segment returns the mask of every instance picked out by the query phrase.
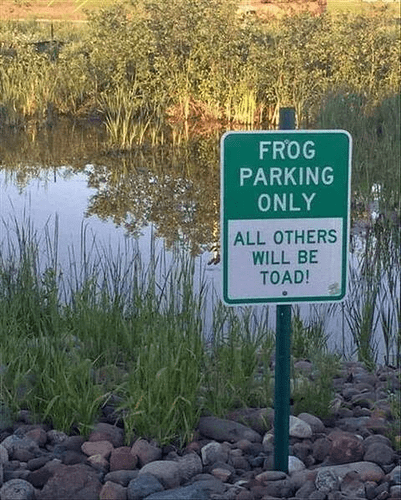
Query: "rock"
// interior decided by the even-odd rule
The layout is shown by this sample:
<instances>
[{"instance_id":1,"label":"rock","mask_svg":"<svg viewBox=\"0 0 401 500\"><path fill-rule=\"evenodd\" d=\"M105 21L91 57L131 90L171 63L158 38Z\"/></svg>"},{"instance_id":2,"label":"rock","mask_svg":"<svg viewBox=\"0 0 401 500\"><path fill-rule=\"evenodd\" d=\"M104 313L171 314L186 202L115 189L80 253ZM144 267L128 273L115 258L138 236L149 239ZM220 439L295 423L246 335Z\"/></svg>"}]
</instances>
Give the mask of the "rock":
<instances>
[{"instance_id":1,"label":"rock","mask_svg":"<svg viewBox=\"0 0 401 500\"><path fill-rule=\"evenodd\" d=\"M274 410L270 408L254 409L256 408L246 408L237 410L227 415L227 418L235 421L253 429L258 433L262 435L272 427L274 420Z\"/></svg>"},{"instance_id":2,"label":"rock","mask_svg":"<svg viewBox=\"0 0 401 500\"><path fill-rule=\"evenodd\" d=\"M291 496L294 492L293 486L290 480L286 479L285 480L281 480L268 482L264 483L265 494L275 497L280 498L287 498Z\"/></svg>"},{"instance_id":3,"label":"rock","mask_svg":"<svg viewBox=\"0 0 401 500\"><path fill-rule=\"evenodd\" d=\"M179 466L180 475L180 479L181 483L185 483L194 476L198 474L202 473L202 462L199 456L194 452L185 455L181 457L176 460Z\"/></svg>"},{"instance_id":4,"label":"rock","mask_svg":"<svg viewBox=\"0 0 401 500\"><path fill-rule=\"evenodd\" d=\"M105 474L105 473L109 472L110 465L108 460L104 457L102 455L98 454L99 455L93 455L89 456L86 462L86 463L90 465L95 469Z\"/></svg>"},{"instance_id":5,"label":"rock","mask_svg":"<svg viewBox=\"0 0 401 500\"><path fill-rule=\"evenodd\" d=\"M365 488L364 483L360 480L359 475L355 471L351 471L346 474L343 479L341 483L340 490L347 496L351 498L365 498Z\"/></svg>"},{"instance_id":6,"label":"rock","mask_svg":"<svg viewBox=\"0 0 401 500\"><path fill-rule=\"evenodd\" d=\"M151 474L145 473L130 481L128 485L127 492L127 500L141 500L146 497L147 497L153 493L162 491L164 490L163 486L157 478Z\"/></svg>"},{"instance_id":7,"label":"rock","mask_svg":"<svg viewBox=\"0 0 401 500\"><path fill-rule=\"evenodd\" d=\"M263 448L263 451L268 453L274 450L274 435L271 433L269 432L264 435L262 444Z\"/></svg>"},{"instance_id":8,"label":"rock","mask_svg":"<svg viewBox=\"0 0 401 500\"><path fill-rule=\"evenodd\" d=\"M292 474L301 470L305 469L305 465L299 458L290 455L288 458L288 470L289 474Z\"/></svg>"},{"instance_id":9,"label":"rock","mask_svg":"<svg viewBox=\"0 0 401 500\"><path fill-rule=\"evenodd\" d=\"M70 500L98 500L102 486L95 471L89 466L82 464L69 466L60 465L56 470L53 476L48 480L43 489L38 500L53 500L57 499Z\"/></svg>"},{"instance_id":10,"label":"rock","mask_svg":"<svg viewBox=\"0 0 401 500\"><path fill-rule=\"evenodd\" d=\"M140 469L138 477L146 473L152 475L158 479L158 480L164 487L169 489L178 487L181 482L180 466L176 461L162 460L154 461L147 464L142 468Z\"/></svg>"},{"instance_id":11,"label":"rock","mask_svg":"<svg viewBox=\"0 0 401 500\"><path fill-rule=\"evenodd\" d=\"M21 438L14 434L1 441L2 446L8 451L10 461L13 460L15 454L17 455L26 453L29 454L29 457L32 458L38 457L41 453L37 443L33 440L25 437Z\"/></svg>"},{"instance_id":12,"label":"rock","mask_svg":"<svg viewBox=\"0 0 401 500\"><path fill-rule=\"evenodd\" d=\"M108 441L99 441L93 442L87 441L82 444L81 449L84 454L88 456L96 455L100 455L107 459L111 453L114 448L112 444Z\"/></svg>"},{"instance_id":13,"label":"rock","mask_svg":"<svg viewBox=\"0 0 401 500\"><path fill-rule=\"evenodd\" d=\"M106 423L97 423L90 435L88 440L92 442L97 441L110 441L115 448L121 447L124 443L123 430L113 425Z\"/></svg>"},{"instance_id":14,"label":"rock","mask_svg":"<svg viewBox=\"0 0 401 500\"><path fill-rule=\"evenodd\" d=\"M103 486L100 492L99 500L127 500L127 492L125 488L119 484L109 481L107 481Z\"/></svg>"},{"instance_id":15,"label":"rock","mask_svg":"<svg viewBox=\"0 0 401 500\"><path fill-rule=\"evenodd\" d=\"M314 481L307 481L296 491L295 496L295 498L305 500L303 499L309 498L310 494L316 491L316 487L314 483Z\"/></svg>"},{"instance_id":16,"label":"rock","mask_svg":"<svg viewBox=\"0 0 401 500\"><path fill-rule=\"evenodd\" d=\"M224 483L228 482L231 478L233 474L230 470L221 467L217 467L217 468L212 469L211 474L215 477L220 480Z\"/></svg>"},{"instance_id":17,"label":"rock","mask_svg":"<svg viewBox=\"0 0 401 500\"><path fill-rule=\"evenodd\" d=\"M317 490L322 490L327 492L331 491L335 491L339 489L340 482L337 472L332 468L323 468L318 470L317 475L315 481L315 485Z\"/></svg>"},{"instance_id":18,"label":"rock","mask_svg":"<svg viewBox=\"0 0 401 500\"><path fill-rule=\"evenodd\" d=\"M388 476L390 481L390 484L394 485L401 484L401 465L398 465L390 472Z\"/></svg>"},{"instance_id":19,"label":"rock","mask_svg":"<svg viewBox=\"0 0 401 500\"><path fill-rule=\"evenodd\" d=\"M199 430L203 436L221 442L225 441L233 443L242 439L247 439L252 442L261 442L262 438L261 435L252 429L234 421L222 419L215 417L201 417L198 426Z\"/></svg>"},{"instance_id":20,"label":"rock","mask_svg":"<svg viewBox=\"0 0 401 500\"><path fill-rule=\"evenodd\" d=\"M373 500L376 496L376 488L377 484L375 482L371 481L367 481L366 483L365 481L365 495L367 499L368 500Z\"/></svg>"},{"instance_id":21,"label":"rock","mask_svg":"<svg viewBox=\"0 0 401 500\"><path fill-rule=\"evenodd\" d=\"M25 436L29 439L31 439L36 442L38 446L42 446L42 447L46 444L47 440L47 434L45 430L39 427L36 427L30 430L31 431L26 432Z\"/></svg>"},{"instance_id":22,"label":"rock","mask_svg":"<svg viewBox=\"0 0 401 500\"><path fill-rule=\"evenodd\" d=\"M360 462L338 465L328 466L324 466L317 469L317 473L322 472L329 470L336 474L341 481L348 472L354 471L358 473L360 477L361 481L371 481L380 482L384 476L384 473L380 466L372 462L368 462L360 461Z\"/></svg>"},{"instance_id":23,"label":"rock","mask_svg":"<svg viewBox=\"0 0 401 500\"><path fill-rule=\"evenodd\" d=\"M395 457L395 453L392 448L391 448L385 444L378 442L373 442L367 449L363 457L365 461L373 462L379 465L389 465L394 461Z\"/></svg>"},{"instance_id":24,"label":"rock","mask_svg":"<svg viewBox=\"0 0 401 500\"><path fill-rule=\"evenodd\" d=\"M322 421L317 417L308 413L302 413L298 415L299 419L307 423L311 428L313 433L319 433L324 432L325 427Z\"/></svg>"},{"instance_id":25,"label":"rock","mask_svg":"<svg viewBox=\"0 0 401 500\"><path fill-rule=\"evenodd\" d=\"M219 443L214 440L201 448L201 452L202 462L204 466L212 464L216 462L227 462L228 458L228 450Z\"/></svg>"},{"instance_id":26,"label":"rock","mask_svg":"<svg viewBox=\"0 0 401 500\"><path fill-rule=\"evenodd\" d=\"M339 464L356 462L362 459L364 451L363 448L362 440L357 438L356 436L348 432L334 431L328 435L328 439L331 443L330 449L328 455L330 462L334 464Z\"/></svg>"},{"instance_id":27,"label":"rock","mask_svg":"<svg viewBox=\"0 0 401 500\"><path fill-rule=\"evenodd\" d=\"M351 432L359 432L363 429L366 429L366 423L370 417L366 416L359 417L355 417L345 418L339 419L336 423L337 427L344 431Z\"/></svg>"},{"instance_id":28,"label":"rock","mask_svg":"<svg viewBox=\"0 0 401 500\"><path fill-rule=\"evenodd\" d=\"M33 486L27 481L20 479L12 479L4 484L0 489L0 500L32 500L35 498L34 493L35 491Z\"/></svg>"},{"instance_id":29,"label":"rock","mask_svg":"<svg viewBox=\"0 0 401 500\"><path fill-rule=\"evenodd\" d=\"M63 432L55 430L51 430L47 432L47 436L48 442L52 445L60 444L68 438L67 434Z\"/></svg>"},{"instance_id":30,"label":"rock","mask_svg":"<svg viewBox=\"0 0 401 500\"><path fill-rule=\"evenodd\" d=\"M147 441L143 439L139 439L132 445L131 452L132 454L138 456L138 462L140 467L142 467L146 464L156 460L160 460L162 456L162 450L158 447L154 446Z\"/></svg>"},{"instance_id":31,"label":"rock","mask_svg":"<svg viewBox=\"0 0 401 500\"><path fill-rule=\"evenodd\" d=\"M123 470L131 470L135 468L137 463L137 456L132 454L130 447L123 446L113 449L110 456L110 471Z\"/></svg>"},{"instance_id":32,"label":"rock","mask_svg":"<svg viewBox=\"0 0 401 500\"><path fill-rule=\"evenodd\" d=\"M399 500L401 497L401 485L395 485L390 487L390 496L391 500Z\"/></svg>"},{"instance_id":33,"label":"rock","mask_svg":"<svg viewBox=\"0 0 401 500\"><path fill-rule=\"evenodd\" d=\"M210 500L210 496L206 489L202 489L202 480L191 485L181 487L166 491L154 493L145 498L147 500Z\"/></svg>"},{"instance_id":34,"label":"rock","mask_svg":"<svg viewBox=\"0 0 401 500\"><path fill-rule=\"evenodd\" d=\"M372 435L363 440L364 451L366 452L370 445L377 442L382 443L390 447L391 447L391 441L386 437L380 434L375 434L377 435Z\"/></svg>"},{"instance_id":35,"label":"rock","mask_svg":"<svg viewBox=\"0 0 401 500\"><path fill-rule=\"evenodd\" d=\"M47 455L41 456L33 459L27 462L27 469L31 471L34 471L44 466L47 462L51 460L51 455L49 454Z\"/></svg>"},{"instance_id":36,"label":"rock","mask_svg":"<svg viewBox=\"0 0 401 500\"><path fill-rule=\"evenodd\" d=\"M303 420L294 416L290 415L289 420L289 434L291 437L304 438L308 438L312 437L312 429L310 425Z\"/></svg>"},{"instance_id":37,"label":"rock","mask_svg":"<svg viewBox=\"0 0 401 500\"><path fill-rule=\"evenodd\" d=\"M287 479L288 477L286 473L281 471L265 471L260 474L259 474L254 478L258 481L263 482L281 480Z\"/></svg>"},{"instance_id":38,"label":"rock","mask_svg":"<svg viewBox=\"0 0 401 500\"><path fill-rule=\"evenodd\" d=\"M111 481L119 484L125 487L134 479L138 478L139 471L137 470L120 470L118 471L114 471L110 472L105 476L104 480L107 481Z\"/></svg>"},{"instance_id":39,"label":"rock","mask_svg":"<svg viewBox=\"0 0 401 500\"><path fill-rule=\"evenodd\" d=\"M303 441L302 442L296 443L292 446L292 451L293 455L305 463L311 451L311 445L309 442Z\"/></svg>"},{"instance_id":40,"label":"rock","mask_svg":"<svg viewBox=\"0 0 401 500\"><path fill-rule=\"evenodd\" d=\"M9 459L9 454L7 449L1 444L0 445L0 465L3 464L5 464Z\"/></svg>"},{"instance_id":41,"label":"rock","mask_svg":"<svg viewBox=\"0 0 401 500\"><path fill-rule=\"evenodd\" d=\"M326 438L319 438L313 443L312 448L312 454L315 460L319 462L322 462L326 457L329 453L331 448L331 441L330 441Z\"/></svg>"}]
</instances>

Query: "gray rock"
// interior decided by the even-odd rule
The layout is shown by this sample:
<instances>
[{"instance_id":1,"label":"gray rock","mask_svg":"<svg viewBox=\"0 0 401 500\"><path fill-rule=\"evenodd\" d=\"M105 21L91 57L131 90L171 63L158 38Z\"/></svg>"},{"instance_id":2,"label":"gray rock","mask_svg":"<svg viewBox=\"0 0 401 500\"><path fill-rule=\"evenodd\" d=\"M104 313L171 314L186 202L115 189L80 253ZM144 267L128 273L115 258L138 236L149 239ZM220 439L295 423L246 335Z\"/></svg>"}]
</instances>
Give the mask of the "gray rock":
<instances>
[{"instance_id":1,"label":"gray rock","mask_svg":"<svg viewBox=\"0 0 401 500\"><path fill-rule=\"evenodd\" d=\"M361 429L365 428L366 424L370 417L366 416L361 416L363 417L352 417L340 419L336 422L336 425L341 429L345 431L352 432L359 432Z\"/></svg>"},{"instance_id":2,"label":"gray rock","mask_svg":"<svg viewBox=\"0 0 401 500\"><path fill-rule=\"evenodd\" d=\"M316 491L316 485L315 487L314 481L306 481L296 492L295 497L303 500L309 497L312 492Z\"/></svg>"},{"instance_id":3,"label":"gray rock","mask_svg":"<svg viewBox=\"0 0 401 500\"><path fill-rule=\"evenodd\" d=\"M227 462L228 458L228 453L227 449L222 446L222 444L216 441L212 441L201 448L201 452L202 462L204 466L210 465L218 461L223 462Z\"/></svg>"},{"instance_id":4,"label":"gray rock","mask_svg":"<svg viewBox=\"0 0 401 500\"><path fill-rule=\"evenodd\" d=\"M25 437L21 438L14 434L10 436L3 440L2 445L8 451L10 459L14 459L14 455L16 455L15 458L21 461L27 461L32 458L38 457L41 453L37 443L33 440L29 438Z\"/></svg>"},{"instance_id":5,"label":"gray rock","mask_svg":"<svg viewBox=\"0 0 401 500\"><path fill-rule=\"evenodd\" d=\"M5 463L8 462L9 458L9 454L7 449L2 445L0 443L0 465Z\"/></svg>"},{"instance_id":6,"label":"gray rock","mask_svg":"<svg viewBox=\"0 0 401 500\"><path fill-rule=\"evenodd\" d=\"M12 479L3 485L0 489L0 500L34 500L34 487L28 482L24 480L20 479Z\"/></svg>"},{"instance_id":7,"label":"gray rock","mask_svg":"<svg viewBox=\"0 0 401 500\"><path fill-rule=\"evenodd\" d=\"M203 436L221 442L225 441L233 443L242 439L247 439L252 442L262 442L262 436L252 429L239 423L229 420L222 419L215 417L201 417L198 426L199 430Z\"/></svg>"},{"instance_id":8,"label":"gray rock","mask_svg":"<svg viewBox=\"0 0 401 500\"><path fill-rule=\"evenodd\" d=\"M144 474L150 474L157 478L158 480L164 487L169 489L176 488L180 485L181 481L181 477L180 466L176 461L166 460L160 460L158 461L154 461L147 464L141 469L140 469L138 477Z\"/></svg>"},{"instance_id":9,"label":"gray rock","mask_svg":"<svg viewBox=\"0 0 401 500\"><path fill-rule=\"evenodd\" d=\"M140 468L141 467L153 461L160 460L162 456L162 450L158 447L151 444L147 441L143 439L139 439L132 445L131 452L134 456L135 454L138 458Z\"/></svg>"},{"instance_id":10,"label":"gray rock","mask_svg":"<svg viewBox=\"0 0 401 500\"><path fill-rule=\"evenodd\" d=\"M355 472L350 472L344 477L341 483L340 490L348 497L356 499L361 498L365 498L365 487L363 482L359 480L359 475Z\"/></svg>"},{"instance_id":11,"label":"gray rock","mask_svg":"<svg viewBox=\"0 0 401 500\"><path fill-rule=\"evenodd\" d=\"M396 485L401 484L401 465L399 465L395 467L389 474L390 483L393 485Z\"/></svg>"},{"instance_id":12,"label":"gray rock","mask_svg":"<svg viewBox=\"0 0 401 500\"><path fill-rule=\"evenodd\" d=\"M89 436L89 441L104 441L102 440L110 441L116 449L117 448L122 447L124 444L123 430L113 425L106 423L99 423L95 425L93 430Z\"/></svg>"},{"instance_id":13,"label":"gray rock","mask_svg":"<svg viewBox=\"0 0 401 500\"><path fill-rule=\"evenodd\" d=\"M190 452L181 457L176 460L179 465L180 474L180 478L181 484L187 482L194 476L201 473L203 471L201 458L194 452Z\"/></svg>"},{"instance_id":14,"label":"gray rock","mask_svg":"<svg viewBox=\"0 0 401 500\"><path fill-rule=\"evenodd\" d=\"M391 499L400 499L401 497L401 485L395 485L390 487L390 491Z\"/></svg>"},{"instance_id":15,"label":"gray rock","mask_svg":"<svg viewBox=\"0 0 401 500\"><path fill-rule=\"evenodd\" d=\"M297 472L306 468L305 464L298 458L290 455L288 458L288 470L289 474L291 474L295 472Z\"/></svg>"},{"instance_id":16,"label":"gray rock","mask_svg":"<svg viewBox=\"0 0 401 500\"><path fill-rule=\"evenodd\" d=\"M312 448L312 455L314 459L320 462L322 462L327 456L331 448L331 442L326 438L319 438L313 443Z\"/></svg>"},{"instance_id":17,"label":"gray rock","mask_svg":"<svg viewBox=\"0 0 401 500\"><path fill-rule=\"evenodd\" d=\"M317 475L320 472L324 472L329 470L333 472L341 481L348 472L354 471L358 473L362 481L371 481L380 482L384 475L382 468L378 465L371 462L361 461L359 462L345 464L329 466L324 466L317 469Z\"/></svg>"},{"instance_id":18,"label":"gray rock","mask_svg":"<svg viewBox=\"0 0 401 500\"><path fill-rule=\"evenodd\" d=\"M315 481L315 485L317 490L322 490L327 492L331 491L335 491L339 489L340 483L339 478L335 470L331 468L323 468L318 470L317 475Z\"/></svg>"},{"instance_id":19,"label":"gray rock","mask_svg":"<svg viewBox=\"0 0 401 500\"><path fill-rule=\"evenodd\" d=\"M290 415L289 420L289 434L291 437L304 438L308 438L312 437L312 429L310 425L305 421L301 419L294 416Z\"/></svg>"},{"instance_id":20,"label":"gray rock","mask_svg":"<svg viewBox=\"0 0 401 500\"><path fill-rule=\"evenodd\" d=\"M160 482L154 475L145 473L140 476L130 481L127 488L127 500L141 500L151 494L165 490Z\"/></svg>"},{"instance_id":21,"label":"gray rock","mask_svg":"<svg viewBox=\"0 0 401 500\"><path fill-rule=\"evenodd\" d=\"M239 409L232 412L227 415L227 418L235 421L253 429L258 433L262 435L271 428L274 422L274 410L270 408L263 408L259 409L251 408L247 408L243 409Z\"/></svg>"},{"instance_id":22,"label":"gray rock","mask_svg":"<svg viewBox=\"0 0 401 500\"><path fill-rule=\"evenodd\" d=\"M67 439L68 438L67 434L61 431L53 430L54 429L47 431L47 438L50 444L52 445L56 445L61 443Z\"/></svg>"},{"instance_id":23,"label":"gray rock","mask_svg":"<svg viewBox=\"0 0 401 500\"><path fill-rule=\"evenodd\" d=\"M322 421L317 417L308 413L302 413L298 415L298 418L302 420L308 424L311 428L313 433L319 433L324 432L325 428L325 427Z\"/></svg>"},{"instance_id":24,"label":"gray rock","mask_svg":"<svg viewBox=\"0 0 401 500\"><path fill-rule=\"evenodd\" d=\"M395 453L393 449L386 445L380 442L376 442L371 444L368 448L363 457L365 461L373 462L379 465L389 465L394 461L395 457Z\"/></svg>"},{"instance_id":25,"label":"gray rock","mask_svg":"<svg viewBox=\"0 0 401 500\"><path fill-rule=\"evenodd\" d=\"M286 498L290 497L294 493L294 489L292 484L290 480L286 479L285 480L281 480L268 482L264 483L265 494L269 495L273 497L282 498Z\"/></svg>"},{"instance_id":26,"label":"gray rock","mask_svg":"<svg viewBox=\"0 0 401 500\"><path fill-rule=\"evenodd\" d=\"M365 453L371 444L379 442L388 446L391 447L391 441L386 437L380 434L376 434L370 436L365 439L364 438L363 444Z\"/></svg>"},{"instance_id":27,"label":"gray rock","mask_svg":"<svg viewBox=\"0 0 401 500\"><path fill-rule=\"evenodd\" d=\"M211 496L206 489L202 488L204 482L200 481L190 485L181 487L166 491L154 493L145 498L147 500L210 500Z\"/></svg>"}]
</instances>

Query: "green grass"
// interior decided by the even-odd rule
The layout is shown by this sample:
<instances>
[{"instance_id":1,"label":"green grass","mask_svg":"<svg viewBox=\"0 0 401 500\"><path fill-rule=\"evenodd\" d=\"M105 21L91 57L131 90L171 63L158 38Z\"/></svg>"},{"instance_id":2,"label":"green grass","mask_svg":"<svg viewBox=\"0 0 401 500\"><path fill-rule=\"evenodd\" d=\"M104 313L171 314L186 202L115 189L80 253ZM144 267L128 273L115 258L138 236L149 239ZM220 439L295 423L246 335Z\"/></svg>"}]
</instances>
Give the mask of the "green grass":
<instances>
[{"instance_id":1,"label":"green grass","mask_svg":"<svg viewBox=\"0 0 401 500\"><path fill-rule=\"evenodd\" d=\"M101 406L114 397L121 401L116 411L124 421L127 443L137 434L155 439L162 444L173 442L183 445L191 439L200 414L205 411L214 411L216 403L221 414L238 404L238 394L241 404L269 404L270 395L262 381L263 389L253 380L263 353L259 341L266 335L261 324L256 338L251 333L252 319L246 314L238 318L230 315L231 326L224 336L215 340L212 351L207 351L202 330L205 287L201 284L196 294L193 287L194 261L177 248L171 267L165 267L163 256L155 256L146 268L135 245L113 255L90 240L83 227L81 248L78 256L72 250L67 268L60 268L57 255L57 223L52 235L48 229L40 236L28 222L21 227L15 220L3 224L0 266L0 330L3 338L1 356L1 400L14 414L20 409L29 409L38 421L47 421L60 430L87 433L100 414ZM224 380L230 396L226 396L219 381ZM228 319L215 320L223 325Z\"/></svg>"},{"instance_id":2,"label":"green grass","mask_svg":"<svg viewBox=\"0 0 401 500\"><path fill-rule=\"evenodd\" d=\"M167 266L164 255L154 255L146 267L134 243L114 253L98 245L95 238L91 239L83 226L81 232L81 248L70 250L68 263L61 267L59 262L57 219L51 232L48 226L39 234L27 219L21 223L15 220L3 221L0 246L0 329L2 340L0 359L0 386L1 418L10 421L20 409L29 409L38 422L47 422L60 430L87 435L100 415L102 406L113 401L116 416L123 421L127 445L136 435L156 440L161 444L174 443L180 447L191 440L199 418L204 413L223 417L236 408L273 406L273 376L270 358L274 349L274 334L268 329L269 307L259 314L251 308L230 308L214 301L211 340L204 336L205 303L208 292L202 275L195 293L194 278L194 261L178 246L174 247L172 264ZM307 322L303 321L295 309L293 317L292 359L307 358L312 362L311 378L292 371L294 414L304 411L320 416L330 415L333 395L332 380L340 366L340 357L328 352L322 318L316 315Z\"/></svg>"}]
</instances>

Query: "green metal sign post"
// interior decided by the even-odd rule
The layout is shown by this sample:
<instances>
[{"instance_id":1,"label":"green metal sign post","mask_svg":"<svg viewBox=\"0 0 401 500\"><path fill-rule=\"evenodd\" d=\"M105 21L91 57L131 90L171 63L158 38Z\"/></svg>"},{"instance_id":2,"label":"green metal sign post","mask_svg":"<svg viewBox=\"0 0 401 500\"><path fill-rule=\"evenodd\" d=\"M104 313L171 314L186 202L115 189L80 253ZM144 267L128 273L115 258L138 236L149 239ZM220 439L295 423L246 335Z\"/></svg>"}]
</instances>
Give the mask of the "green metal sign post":
<instances>
[{"instance_id":1,"label":"green metal sign post","mask_svg":"<svg viewBox=\"0 0 401 500\"><path fill-rule=\"evenodd\" d=\"M347 258L348 254L351 159L352 138L345 130L295 130L295 114L293 108L280 109L280 131L226 132L221 139L221 249L223 268L223 300L228 305L277 303L275 394L275 466L277 470L288 471L291 304L297 302L334 302L343 300L347 290Z\"/></svg>"}]
</instances>

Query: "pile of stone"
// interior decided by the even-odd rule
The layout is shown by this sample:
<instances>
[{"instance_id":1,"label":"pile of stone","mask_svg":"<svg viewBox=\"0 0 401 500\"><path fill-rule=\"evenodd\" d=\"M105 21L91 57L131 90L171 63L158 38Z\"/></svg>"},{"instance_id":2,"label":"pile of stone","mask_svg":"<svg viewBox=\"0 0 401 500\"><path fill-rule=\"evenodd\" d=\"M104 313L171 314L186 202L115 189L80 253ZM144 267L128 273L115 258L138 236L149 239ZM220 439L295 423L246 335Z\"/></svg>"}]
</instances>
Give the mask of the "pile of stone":
<instances>
[{"instance_id":1,"label":"pile of stone","mask_svg":"<svg viewBox=\"0 0 401 500\"><path fill-rule=\"evenodd\" d=\"M391 424L397 430L388 401L388 393L397 393L400 387L400 370L381 368L374 375L367 373L359 363L347 363L344 367L343 376L333 380L338 394L333 404L333 417L323 420L306 412L290 418L290 452L288 473L274 470L274 411L268 408L239 410L222 419L211 416L201 417L195 438L183 451L170 446L162 447L139 437L129 446L124 446L124 430L111 420L112 411L105 409L105 419L96 425L86 441L82 436L69 436L46 426L29 423L29 412L20 412L21 419L11 427L0 429L0 500L239 500L309 499L314 500L366 499L371 500L399 500L401 496L401 453L393 446L401 437L394 432L392 442L386 435Z\"/></svg>"}]
</instances>

